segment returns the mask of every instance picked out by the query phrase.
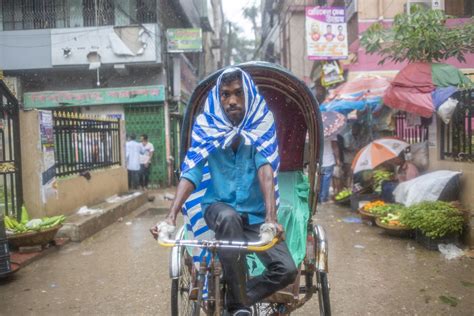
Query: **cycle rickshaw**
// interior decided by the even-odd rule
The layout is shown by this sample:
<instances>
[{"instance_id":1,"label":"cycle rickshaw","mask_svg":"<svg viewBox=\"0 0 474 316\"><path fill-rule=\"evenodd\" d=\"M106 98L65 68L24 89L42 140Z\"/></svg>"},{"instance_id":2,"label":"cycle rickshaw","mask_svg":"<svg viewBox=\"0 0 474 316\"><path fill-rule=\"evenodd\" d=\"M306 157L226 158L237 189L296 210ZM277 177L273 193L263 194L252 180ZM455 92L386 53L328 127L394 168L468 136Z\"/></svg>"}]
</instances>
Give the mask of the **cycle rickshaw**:
<instances>
[{"instance_id":1,"label":"cycle rickshaw","mask_svg":"<svg viewBox=\"0 0 474 316\"><path fill-rule=\"evenodd\" d=\"M307 302L314 294L318 294L320 315L330 315L329 287L328 280L328 246L324 229L319 225L315 225L311 219L316 210L319 187L318 183L319 165L322 153L323 135L322 124L317 101L306 85L285 69L273 64L262 62L249 62L237 66L250 74L274 115L280 152L281 164L279 179L281 202L279 212L279 220L283 219L290 251L297 249L300 255L298 275L294 283L282 291L276 293L254 307L254 314L287 315ZM171 295L171 307L173 315L198 315L202 312L208 315L219 315L223 313L223 292L226 288L221 283L220 275L222 270L212 256L211 263L205 262L194 265L189 247L204 246L215 255L217 247L236 247L256 251L261 251L271 246L261 240L254 243L249 243L226 241L199 241L186 239L186 229L183 225L173 240L165 235L160 235L160 245L173 246L170 256L170 276L172 280ZM182 130L180 160L183 161L188 147L193 123L222 69L199 83L192 95L185 114ZM308 173L307 179L302 173L305 159L307 163ZM203 296L202 289L205 283L207 287L207 297ZM191 291L197 287L198 293Z\"/></svg>"}]
</instances>

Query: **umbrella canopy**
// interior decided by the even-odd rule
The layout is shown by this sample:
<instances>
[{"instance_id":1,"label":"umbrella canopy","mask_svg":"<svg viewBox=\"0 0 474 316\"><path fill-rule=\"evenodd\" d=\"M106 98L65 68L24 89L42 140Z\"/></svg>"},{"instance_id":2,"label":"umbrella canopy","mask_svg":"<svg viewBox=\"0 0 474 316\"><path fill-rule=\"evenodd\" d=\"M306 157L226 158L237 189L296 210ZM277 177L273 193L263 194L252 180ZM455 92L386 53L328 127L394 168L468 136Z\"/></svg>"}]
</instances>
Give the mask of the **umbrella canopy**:
<instances>
[{"instance_id":1,"label":"umbrella canopy","mask_svg":"<svg viewBox=\"0 0 474 316\"><path fill-rule=\"evenodd\" d=\"M321 115L323 124L324 132L324 137L330 137L338 134L342 130L345 125L346 121L346 117L343 115L339 113L335 112L323 112Z\"/></svg>"},{"instance_id":2,"label":"umbrella canopy","mask_svg":"<svg viewBox=\"0 0 474 316\"><path fill-rule=\"evenodd\" d=\"M343 84L330 93L324 102L320 107L321 111L335 111L343 113L347 113L356 110L364 110L368 105L373 111L379 109L382 104L382 98L386 89L390 86L390 81L384 77L373 75L361 75L350 81Z\"/></svg>"},{"instance_id":3,"label":"umbrella canopy","mask_svg":"<svg viewBox=\"0 0 474 316\"><path fill-rule=\"evenodd\" d=\"M419 115L427 118L432 116L433 112L453 94L457 91L457 87L462 86L469 86L473 83L456 68L450 65L434 63L413 63L408 65L399 72L392 82L390 86L386 91L383 100L385 104L395 109L401 110Z\"/></svg>"},{"instance_id":4,"label":"umbrella canopy","mask_svg":"<svg viewBox=\"0 0 474 316\"><path fill-rule=\"evenodd\" d=\"M371 170L385 162L396 157L410 145L402 140L395 138L388 137L375 140L364 147L357 153L352 163L353 174L364 170Z\"/></svg>"}]
</instances>

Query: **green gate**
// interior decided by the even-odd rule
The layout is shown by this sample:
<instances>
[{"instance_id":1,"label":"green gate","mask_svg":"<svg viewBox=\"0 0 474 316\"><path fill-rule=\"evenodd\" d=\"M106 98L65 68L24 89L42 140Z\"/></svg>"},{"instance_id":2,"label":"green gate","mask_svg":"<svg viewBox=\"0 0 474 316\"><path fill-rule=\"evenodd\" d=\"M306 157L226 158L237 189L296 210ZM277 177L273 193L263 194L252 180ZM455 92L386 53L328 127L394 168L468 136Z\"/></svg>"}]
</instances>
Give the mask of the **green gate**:
<instances>
[{"instance_id":1,"label":"green gate","mask_svg":"<svg viewBox=\"0 0 474 316\"><path fill-rule=\"evenodd\" d=\"M149 105L145 106L135 105L127 105L125 108L126 133L129 134L133 133L137 135L137 139L138 141L141 134L147 134L150 142L154 145L155 151L152 160L152 167L150 177L150 188L164 187L167 183L167 170L165 144L164 111L163 105Z\"/></svg>"}]
</instances>

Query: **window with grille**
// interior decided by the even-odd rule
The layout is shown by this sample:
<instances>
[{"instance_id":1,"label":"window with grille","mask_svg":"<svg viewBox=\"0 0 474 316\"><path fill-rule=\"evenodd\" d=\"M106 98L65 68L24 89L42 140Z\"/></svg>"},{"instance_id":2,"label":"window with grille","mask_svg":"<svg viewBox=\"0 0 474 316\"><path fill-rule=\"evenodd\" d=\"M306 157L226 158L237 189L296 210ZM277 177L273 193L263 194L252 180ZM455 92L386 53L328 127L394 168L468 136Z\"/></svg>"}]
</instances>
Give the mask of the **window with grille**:
<instances>
[{"instance_id":1,"label":"window with grille","mask_svg":"<svg viewBox=\"0 0 474 316\"><path fill-rule=\"evenodd\" d=\"M450 123L447 125L441 122L440 133L440 155L441 159L451 159L461 161L474 162L474 89L458 92L456 96L459 101Z\"/></svg>"},{"instance_id":2,"label":"window with grille","mask_svg":"<svg viewBox=\"0 0 474 316\"><path fill-rule=\"evenodd\" d=\"M142 23L156 23L157 21L157 13L156 0L136 0L137 16L137 22Z\"/></svg>"},{"instance_id":3,"label":"window with grille","mask_svg":"<svg viewBox=\"0 0 474 316\"><path fill-rule=\"evenodd\" d=\"M3 27L4 30L44 29L62 27L68 27L68 13L66 0L4 0L2 3Z\"/></svg>"},{"instance_id":4,"label":"window with grille","mask_svg":"<svg viewBox=\"0 0 474 316\"><path fill-rule=\"evenodd\" d=\"M95 26L114 25L115 19L115 10L114 1L110 0L83 0L83 14L84 26Z\"/></svg>"}]
</instances>

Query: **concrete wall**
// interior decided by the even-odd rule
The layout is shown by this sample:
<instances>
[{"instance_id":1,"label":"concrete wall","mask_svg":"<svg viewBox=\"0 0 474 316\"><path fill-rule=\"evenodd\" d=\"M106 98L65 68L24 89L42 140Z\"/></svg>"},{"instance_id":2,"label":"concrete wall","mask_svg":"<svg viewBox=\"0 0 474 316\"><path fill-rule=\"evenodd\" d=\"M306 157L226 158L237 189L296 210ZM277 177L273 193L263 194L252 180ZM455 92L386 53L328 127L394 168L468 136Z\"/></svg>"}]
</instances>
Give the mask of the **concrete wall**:
<instances>
[{"instance_id":1,"label":"concrete wall","mask_svg":"<svg viewBox=\"0 0 474 316\"><path fill-rule=\"evenodd\" d=\"M396 14L404 12L404 4L408 1L404 0L358 0L358 14L359 20L375 20L382 16L385 19L393 19Z\"/></svg>"},{"instance_id":2,"label":"concrete wall","mask_svg":"<svg viewBox=\"0 0 474 316\"><path fill-rule=\"evenodd\" d=\"M464 234L464 242L472 248L474 248L474 163L464 162L458 162L450 160L440 160L439 133L439 127L441 123L438 118L434 118L438 120L437 124L433 124L429 127L431 131L430 135L430 139L435 139L438 141L430 147L429 157L430 161L429 170L449 170L462 172L461 181L460 201L465 209L470 211L466 215L466 219L469 226L468 230Z\"/></svg>"},{"instance_id":3,"label":"concrete wall","mask_svg":"<svg viewBox=\"0 0 474 316\"><path fill-rule=\"evenodd\" d=\"M42 154L40 146L39 131L39 118L38 111L20 112L21 145L22 155L22 170L23 190L25 205L32 217L38 217L62 214L68 215L73 213L80 207L85 205L92 206L104 200L111 195L123 193L127 191L127 171L123 165L115 167L91 172L91 178L89 181L80 176L73 176L66 178L57 180L57 192L56 196L51 197L43 204L41 189L41 177L40 172L41 168ZM121 137L122 144L126 144L123 131ZM122 157L124 157L124 151L122 147ZM124 127L122 123L122 132Z\"/></svg>"},{"instance_id":4,"label":"concrete wall","mask_svg":"<svg viewBox=\"0 0 474 316\"><path fill-rule=\"evenodd\" d=\"M313 63L313 61L308 60L306 49L305 28L305 11L296 11L292 13L290 22L288 26L289 30L289 35L288 33L289 41L289 64L289 68L297 77L306 82L310 82L310 75Z\"/></svg>"},{"instance_id":5,"label":"concrete wall","mask_svg":"<svg viewBox=\"0 0 474 316\"><path fill-rule=\"evenodd\" d=\"M2 46L0 48L0 68L7 70L39 69L52 67L51 56L51 30L47 29L42 30L28 30L6 31L0 32L0 42Z\"/></svg>"}]
</instances>

